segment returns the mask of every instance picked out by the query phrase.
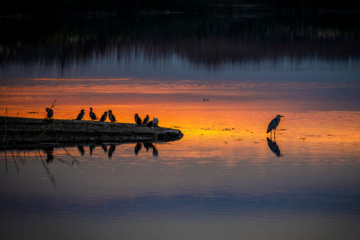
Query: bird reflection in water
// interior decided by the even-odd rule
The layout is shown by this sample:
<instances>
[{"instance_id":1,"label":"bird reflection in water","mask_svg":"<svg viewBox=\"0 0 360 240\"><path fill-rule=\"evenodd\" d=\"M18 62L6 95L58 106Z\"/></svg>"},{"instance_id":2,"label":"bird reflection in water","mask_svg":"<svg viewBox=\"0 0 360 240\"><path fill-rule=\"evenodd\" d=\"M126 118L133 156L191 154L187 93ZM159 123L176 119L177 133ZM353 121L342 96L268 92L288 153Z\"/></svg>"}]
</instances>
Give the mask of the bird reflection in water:
<instances>
[{"instance_id":1,"label":"bird reflection in water","mask_svg":"<svg viewBox=\"0 0 360 240\"><path fill-rule=\"evenodd\" d=\"M111 158L114 151L115 151L116 147L114 144L111 144L108 152L108 158L110 159Z\"/></svg>"},{"instance_id":2,"label":"bird reflection in water","mask_svg":"<svg viewBox=\"0 0 360 240\"><path fill-rule=\"evenodd\" d=\"M46 158L46 163L50 163L53 162L54 156L53 157L54 149L53 147L47 147L43 149L43 152L46 153L47 157Z\"/></svg>"},{"instance_id":3,"label":"bird reflection in water","mask_svg":"<svg viewBox=\"0 0 360 240\"><path fill-rule=\"evenodd\" d=\"M101 146L104 152L107 153L107 146L103 144L101 144Z\"/></svg>"},{"instance_id":4,"label":"bird reflection in water","mask_svg":"<svg viewBox=\"0 0 360 240\"><path fill-rule=\"evenodd\" d=\"M90 155L92 155L93 151L94 150L96 146L92 144L90 144L89 147Z\"/></svg>"},{"instance_id":5,"label":"bird reflection in water","mask_svg":"<svg viewBox=\"0 0 360 240\"><path fill-rule=\"evenodd\" d=\"M147 152L148 152L148 151L150 148L153 149L153 156L156 157L158 156L158 151L156 147L151 143L144 143L144 146Z\"/></svg>"},{"instance_id":6,"label":"bird reflection in water","mask_svg":"<svg viewBox=\"0 0 360 240\"><path fill-rule=\"evenodd\" d=\"M278 157L282 156L279 148L275 140L274 141L268 138L267 139L268 145L271 151Z\"/></svg>"},{"instance_id":7,"label":"bird reflection in water","mask_svg":"<svg viewBox=\"0 0 360 240\"><path fill-rule=\"evenodd\" d=\"M137 156L139 152L142 148L142 143L138 142L135 146L134 150L135 154L135 156Z\"/></svg>"},{"instance_id":8,"label":"bird reflection in water","mask_svg":"<svg viewBox=\"0 0 360 240\"><path fill-rule=\"evenodd\" d=\"M80 152L81 156L84 156L85 152L83 145L77 145L78 151Z\"/></svg>"}]
</instances>

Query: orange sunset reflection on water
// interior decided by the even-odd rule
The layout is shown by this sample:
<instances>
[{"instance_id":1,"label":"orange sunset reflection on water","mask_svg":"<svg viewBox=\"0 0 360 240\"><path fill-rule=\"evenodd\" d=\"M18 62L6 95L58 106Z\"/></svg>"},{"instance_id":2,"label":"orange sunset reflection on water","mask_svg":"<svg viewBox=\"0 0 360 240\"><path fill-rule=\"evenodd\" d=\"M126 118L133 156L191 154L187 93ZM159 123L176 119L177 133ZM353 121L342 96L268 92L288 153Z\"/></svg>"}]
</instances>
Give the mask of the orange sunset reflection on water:
<instances>
[{"instance_id":1,"label":"orange sunset reflection on water","mask_svg":"<svg viewBox=\"0 0 360 240\"><path fill-rule=\"evenodd\" d=\"M54 108L54 119L75 119L81 109L85 109L85 120L90 120L89 113L90 106L99 118L104 111L112 110L118 122L132 123L136 112L143 118L148 114L150 118L157 117L160 121L160 126L180 129L184 134L184 138L175 144L181 145L190 142L211 149L212 154L216 154L216 149L220 146L234 149L255 144L266 145L266 137L271 137L266 132L267 124L278 114L285 115L278 128L276 141L281 147L294 143L333 144L346 143L355 148L359 147L360 139L359 123L360 119L360 113L356 111L315 111L308 107L314 104L309 100L293 97L292 89L314 89L333 88L340 84L328 84L324 86L315 83L305 84L294 83L290 84L273 83L276 87L276 92L268 82L235 82L209 81L205 82L188 80L163 82L162 81L121 78L117 79L25 79L26 84L1 88L1 115L37 118L44 118L46 114L45 108L50 106L56 100ZM278 88L289 90L288 94L284 91L279 92ZM264 147L264 153L269 150ZM199 152L191 154L203 154Z\"/></svg>"}]
</instances>

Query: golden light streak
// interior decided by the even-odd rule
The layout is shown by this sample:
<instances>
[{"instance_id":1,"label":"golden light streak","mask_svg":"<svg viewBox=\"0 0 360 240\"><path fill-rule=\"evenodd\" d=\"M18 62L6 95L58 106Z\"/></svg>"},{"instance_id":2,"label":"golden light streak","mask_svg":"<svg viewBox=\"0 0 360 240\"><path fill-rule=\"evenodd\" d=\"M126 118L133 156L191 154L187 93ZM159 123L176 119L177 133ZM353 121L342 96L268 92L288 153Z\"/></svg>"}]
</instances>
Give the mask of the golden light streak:
<instances>
[{"instance_id":1,"label":"golden light streak","mask_svg":"<svg viewBox=\"0 0 360 240\"><path fill-rule=\"evenodd\" d=\"M51 85L37 84L33 86L7 86L0 87L0 115L4 116L6 107L8 116L44 118L46 114L45 109L56 99L55 113L54 117L58 119L74 119L81 109L85 109L85 120L90 120L89 113L89 107L93 108L99 118L104 111L112 110L119 122L134 123L134 114L138 113L143 119L147 113L151 118L156 117L160 119L160 126L180 128L185 134L184 140L191 139L195 142L199 143L203 141L213 144L225 144L230 147L234 147L248 144L266 144L266 135L265 131L269 122L278 113L286 116L280 123L276 141L323 143L353 143L358 144L360 140L360 113L348 111L336 112L314 112L303 111L309 103L301 100L291 100L271 99L271 95L264 90L271 87L283 89L332 88L343 85L336 83L330 83L323 85L313 82L306 84L293 83L289 84L254 82L225 83L213 81L206 82L185 80L181 81L167 82L148 80L122 78L98 79L55 79L33 78L25 81L35 81L50 82L59 81L63 84ZM233 102L226 97L238 97ZM109 84L101 84L108 80ZM210 97L209 101L202 101ZM269 106L274 107L269 111Z\"/></svg>"}]
</instances>

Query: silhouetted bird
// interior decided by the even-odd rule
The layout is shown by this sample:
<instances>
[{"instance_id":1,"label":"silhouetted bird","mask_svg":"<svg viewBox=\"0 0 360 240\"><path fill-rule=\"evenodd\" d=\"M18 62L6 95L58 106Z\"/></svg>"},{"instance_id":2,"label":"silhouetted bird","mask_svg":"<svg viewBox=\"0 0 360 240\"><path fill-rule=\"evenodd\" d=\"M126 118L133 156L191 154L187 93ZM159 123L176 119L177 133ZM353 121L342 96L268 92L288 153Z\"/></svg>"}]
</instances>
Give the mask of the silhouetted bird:
<instances>
[{"instance_id":1,"label":"silhouetted bird","mask_svg":"<svg viewBox=\"0 0 360 240\"><path fill-rule=\"evenodd\" d=\"M135 124L136 122L137 126L140 126L142 124L142 120L141 119L138 115L139 114L135 114L134 120L135 118Z\"/></svg>"},{"instance_id":2,"label":"silhouetted bird","mask_svg":"<svg viewBox=\"0 0 360 240\"><path fill-rule=\"evenodd\" d=\"M85 112L83 108L80 113L78 115L76 119L77 120L82 120L84 116Z\"/></svg>"},{"instance_id":3,"label":"silhouetted bird","mask_svg":"<svg viewBox=\"0 0 360 240\"><path fill-rule=\"evenodd\" d=\"M93 114L93 111L91 107L90 108L90 114L89 112L90 117L92 120L96 120L96 116L94 112Z\"/></svg>"},{"instance_id":4,"label":"silhouetted bird","mask_svg":"<svg viewBox=\"0 0 360 240\"><path fill-rule=\"evenodd\" d=\"M107 112L104 112L104 113L101 118L100 121L104 122L107 118Z\"/></svg>"},{"instance_id":5,"label":"silhouetted bird","mask_svg":"<svg viewBox=\"0 0 360 240\"><path fill-rule=\"evenodd\" d=\"M53 110L49 108L46 108L47 116L46 114L46 119L51 119L53 115Z\"/></svg>"},{"instance_id":6,"label":"silhouetted bird","mask_svg":"<svg viewBox=\"0 0 360 240\"><path fill-rule=\"evenodd\" d=\"M147 114L145 119L144 117L143 124L146 125L147 124L149 120L149 116Z\"/></svg>"},{"instance_id":7,"label":"silhouetted bird","mask_svg":"<svg viewBox=\"0 0 360 240\"><path fill-rule=\"evenodd\" d=\"M149 127L158 127L159 120L157 118L153 118L153 120L147 123L146 126Z\"/></svg>"},{"instance_id":8,"label":"silhouetted bird","mask_svg":"<svg viewBox=\"0 0 360 240\"><path fill-rule=\"evenodd\" d=\"M109 119L111 122L115 122L116 120L115 116L112 114L112 110L110 110L108 111Z\"/></svg>"},{"instance_id":9,"label":"silhouetted bird","mask_svg":"<svg viewBox=\"0 0 360 240\"><path fill-rule=\"evenodd\" d=\"M268 133L273 130L274 130L275 134L276 133L276 129L280 121L280 118L285 116L277 115L269 124L267 129L267 133Z\"/></svg>"},{"instance_id":10,"label":"silhouetted bird","mask_svg":"<svg viewBox=\"0 0 360 240\"><path fill-rule=\"evenodd\" d=\"M151 121L147 123L146 126L148 127L152 127L153 125L153 121Z\"/></svg>"},{"instance_id":11,"label":"silhouetted bird","mask_svg":"<svg viewBox=\"0 0 360 240\"><path fill-rule=\"evenodd\" d=\"M153 123L154 127L158 127L158 125L159 121L158 118L153 118Z\"/></svg>"},{"instance_id":12,"label":"silhouetted bird","mask_svg":"<svg viewBox=\"0 0 360 240\"><path fill-rule=\"evenodd\" d=\"M134 150L135 154L135 156L137 156L139 151L140 151L142 147L142 143L137 143L135 146Z\"/></svg>"}]
</instances>

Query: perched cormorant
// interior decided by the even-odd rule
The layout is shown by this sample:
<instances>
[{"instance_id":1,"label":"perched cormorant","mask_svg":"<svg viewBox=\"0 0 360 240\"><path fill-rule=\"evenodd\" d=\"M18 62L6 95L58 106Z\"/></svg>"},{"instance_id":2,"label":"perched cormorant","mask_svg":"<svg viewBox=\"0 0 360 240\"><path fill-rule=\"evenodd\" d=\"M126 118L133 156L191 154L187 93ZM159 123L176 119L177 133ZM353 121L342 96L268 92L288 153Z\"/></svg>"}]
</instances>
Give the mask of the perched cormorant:
<instances>
[{"instance_id":1,"label":"perched cormorant","mask_svg":"<svg viewBox=\"0 0 360 240\"><path fill-rule=\"evenodd\" d=\"M46 119L51 119L53 115L53 110L50 108L46 108L47 116L46 114Z\"/></svg>"},{"instance_id":2,"label":"perched cormorant","mask_svg":"<svg viewBox=\"0 0 360 240\"><path fill-rule=\"evenodd\" d=\"M109 119L111 122L115 122L116 120L115 116L112 114L112 110L110 110L108 111Z\"/></svg>"},{"instance_id":3,"label":"perched cormorant","mask_svg":"<svg viewBox=\"0 0 360 240\"><path fill-rule=\"evenodd\" d=\"M153 118L153 120L147 123L146 126L149 127L158 127L159 120L157 119L159 118Z\"/></svg>"},{"instance_id":4,"label":"perched cormorant","mask_svg":"<svg viewBox=\"0 0 360 240\"><path fill-rule=\"evenodd\" d=\"M134 116L135 120L135 123L138 125L136 126L140 126L142 124L142 120L141 119L138 115L139 114L135 114L135 118Z\"/></svg>"},{"instance_id":5,"label":"perched cormorant","mask_svg":"<svg viewBox=\"0 0 360 240\"><path fill-rule=\"evenodd\" d=\"M93 111L91 107L90 108L90 114L89 112L90 117L92 120L96 120L96 116L94 112L93 114Z\"/></svg>"},{"instance_id":6,"label":"perched cormorant","mask_svg":"<svg viewBox=\"0 0 360 240\"><path fill-rule=\"evenodd\" d=\"M153 121L151 121L147 123L146 126L148 127L152 127L153 125Z\"/></svg>"},{"instance_id":7,"label":"perched cormorant","mask_svg":"<svg viewBox=\"0 0 360 240\"><path fill-rule=\"evenodd\" d=\"M158 125L159 121L158 118L153 118L153 123L154 127L158 127Z\"/></svg>"},{"instance_id":8,"label":"perched cormorant","mask_svg":"<svg viewBox=\"0 0 360 240\"><path fill-rule=\"evenodd\" d=\"M146 117L143 121L143 124L146 125L147 124L149 120L149 116L147 114Z\"/></svg>"},{"instance_id":9,"label":"perched cormorant","mask_svg":"<svg viewBox=\"0 0 360 240\"><path fill-rule=\"evenodd\" d=\"M84 116L85 112L83 108L80 113L78 115L76 119L77 120L82 120Z\"/></svg>"},{"instance_id":10,"label":"perched cormorant","mask_svg":"<svg viewBox=\"0 0 360 240\"><path fill-rule=\"evenodd\" d=\"M285 116L277 115L269 124L267 129L267 133L268 133L273 130L274 130L275 133L276 131L276 129L280 121L280 118Z\"/></svg>"},{"instance_id":11,"label":"perched cormorant","mask_svg":"<svg viewBox=\"0 0 360 240\"><path fill-rule=\"evenodd\" d=\"M100 121L104 122L107 118L107 112L104 112L104 113L101 118Z\"/></svg>"}]
</instances>

